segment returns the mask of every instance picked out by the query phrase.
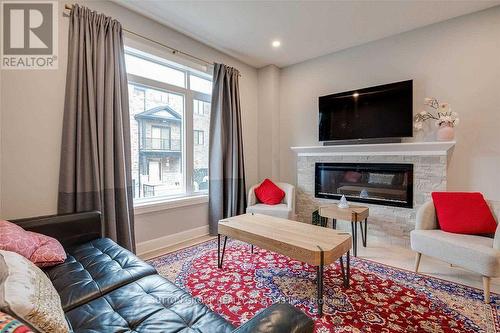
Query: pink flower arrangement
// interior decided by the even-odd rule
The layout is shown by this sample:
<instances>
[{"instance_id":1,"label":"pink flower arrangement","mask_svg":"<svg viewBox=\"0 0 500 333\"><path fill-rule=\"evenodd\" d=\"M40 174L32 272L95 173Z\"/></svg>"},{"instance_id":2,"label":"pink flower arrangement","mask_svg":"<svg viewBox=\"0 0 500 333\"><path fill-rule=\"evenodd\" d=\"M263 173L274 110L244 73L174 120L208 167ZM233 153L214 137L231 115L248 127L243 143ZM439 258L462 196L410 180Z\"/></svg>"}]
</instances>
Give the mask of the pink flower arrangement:
<instances>
[{"instance_id":1,"label":"pink flower arrangement","mask_svg":"<svg viewBox=\"0 0 500 333\"><path fill-rule=\"evenodd\" d=\"M440 127L444 126L453 127L457 126L459 122L458 114L456 112L452 112L449 103L441 103L435 98L431 98L427 97L424 101L424 106L434 109L435 114L425 109L419 113L415 115L414 120L414 128L417 130L423 130L423 123L427 120L431 119L435 120L435 126Z\"/></svg>"}]
</instances>

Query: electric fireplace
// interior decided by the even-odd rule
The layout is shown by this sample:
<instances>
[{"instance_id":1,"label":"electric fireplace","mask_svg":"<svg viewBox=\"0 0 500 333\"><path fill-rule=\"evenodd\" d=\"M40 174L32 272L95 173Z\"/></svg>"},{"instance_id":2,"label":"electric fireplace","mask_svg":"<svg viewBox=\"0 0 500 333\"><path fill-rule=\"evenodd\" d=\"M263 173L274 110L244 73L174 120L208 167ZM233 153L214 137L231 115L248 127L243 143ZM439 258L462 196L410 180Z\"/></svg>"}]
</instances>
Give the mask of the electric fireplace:
<instances>
[{"instance_id":1,"label":"electric fireplace","mask_svg":"<svg viewBox=\"0 0 500 333\"><path fill-rule=\"evenodd\" d=\"M336 199L340 199L342 195L345 195L348 201L377 204L381 205L401 207L413 208L413 164L381 163L315 163L315 195L317 198Z\"/></svg>"}]
</instances>

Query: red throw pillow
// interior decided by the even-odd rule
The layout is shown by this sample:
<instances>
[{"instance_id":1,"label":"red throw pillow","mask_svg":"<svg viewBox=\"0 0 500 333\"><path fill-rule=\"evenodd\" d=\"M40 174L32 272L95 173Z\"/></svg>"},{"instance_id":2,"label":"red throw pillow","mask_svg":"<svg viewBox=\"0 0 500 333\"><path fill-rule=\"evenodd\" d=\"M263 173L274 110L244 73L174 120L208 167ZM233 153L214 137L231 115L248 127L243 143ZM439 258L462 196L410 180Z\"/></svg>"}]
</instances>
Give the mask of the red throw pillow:
<instances>
[{"instance_id":1,"label":"red throw pillow","mask_svg":"<svg viewBox=\"0 0 500 333\"><path fill-rule=\"evenodd\" d=\"M254 191L257 198L260 202L266 204L271 205L275 205L281 203L286 193L282 190L269 179L265 179Z\"/></svg>"},{"instance_id":2,"label":"red throw pillow","mask_svg":"<svg viewBox=\"0 0 500 333\"><path fill-rule=\"evenodd\" d=\"M38 266L43 267L55 265L63 262L66 258L66 254L61 244L54 238L41 234L24 230L24 229L17 225L8 221L0 220L0 250L15 252L25 257Z\"/></svg>"},{"instance_id":3,"label":"red throw pillow","mask_svg":"<svg viewBox=\"0 0 500 333\"><path fill-rule=\"evenodd\" d=\"M492 234L496 232L497 224L493 216L487 203L484 199L482 193L462 192L433 192L432 197L436 211L438 222L441 230L448 232L463 234L479 235L484 234Z\"/></svg>"}]
</instances>

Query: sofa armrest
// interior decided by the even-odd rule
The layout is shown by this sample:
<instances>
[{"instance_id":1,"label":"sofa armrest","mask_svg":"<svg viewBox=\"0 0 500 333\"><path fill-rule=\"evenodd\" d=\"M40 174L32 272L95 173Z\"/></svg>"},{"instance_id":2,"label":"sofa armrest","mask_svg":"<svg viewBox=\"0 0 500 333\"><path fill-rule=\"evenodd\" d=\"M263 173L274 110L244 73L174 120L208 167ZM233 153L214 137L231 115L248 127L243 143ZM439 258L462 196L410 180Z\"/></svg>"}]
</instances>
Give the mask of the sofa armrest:
<instances>
[{"instance_id":1,"label":"sofa armrest","mask_svg":"<svg viewBox=\"0 0 500 333\"><path fill-rule=\"evenodd\" d=\"M287 303L276 303L262 311L234 331L232 333L309 333L313 332L314 324L311 318L310 318L301 311Z\"/></svg>"},{"instance_id":2,"label":"sofa armrest","mask_svg":"<svg viewBox=\"0 0 500 333\"><path fill-rule=\"evenodd\" d=\"M434 205L432 201L428 201L421 206L418 210L416 216L416 223L415 230L427 230L440 229L437 221L435 209Z\"/></svg>"},{"instance_id":3,"label":"sofa armrest","mask_svg":"<svg viewBox=\"0 0 500 333\"><path fill-rule=\"evenodd\" d=\"M494 238L493 248L497 249L495 250L500 250L500 219L500 201L498 201L488 200L487 202L494 217L497 222L497 226Z\"/></svg>"},{"instance_id":4,"label":"sofa armrest","mask_svg":"<svg viewBox=\"0 0 500 333\"><path fill-rule=\"evenodd\" d=\"M91 211L89 212L43 216L12 220L10 221L20 226L26 230L43 234L57 239L65 248L69 247L103 237L103 226L101 220L101 213L97 211Z\"/></svg>"},{"instance_id":5,"label":"sofa armrest","mask_svg":"<svg viewBox=\"0 0 500 333\"><path fill-rule=\"evenodd\" d=\"M497 224L497 226L496 231L494 235L493 248L497 250L500 250L500 224Z\"/></svg>"},{"instance_id":6,"label":"sofa armrest","mask_svg":"<svg viewBox=\"0 0 500 333\"><path fill-rule=\"evenodd\" d=\"M251 186L248 192L248 196L247 201L248 199L247 206L247 207L252 206L258 203L258 201L255 194L255 189L261 184L258 184Z\"/></svg>"},{"instance_id":7,"label":"sofa armrest","mask_svg":"<svg viewBox=\"0 0 500 333\"><path fill-rule=\"evenodd\" d=\"M287 183L277 183L278 186L285 192L284 203L286 203L289 210L294 214L295 212L295 186L292 185Z\"/></svg>"}]
</instances>

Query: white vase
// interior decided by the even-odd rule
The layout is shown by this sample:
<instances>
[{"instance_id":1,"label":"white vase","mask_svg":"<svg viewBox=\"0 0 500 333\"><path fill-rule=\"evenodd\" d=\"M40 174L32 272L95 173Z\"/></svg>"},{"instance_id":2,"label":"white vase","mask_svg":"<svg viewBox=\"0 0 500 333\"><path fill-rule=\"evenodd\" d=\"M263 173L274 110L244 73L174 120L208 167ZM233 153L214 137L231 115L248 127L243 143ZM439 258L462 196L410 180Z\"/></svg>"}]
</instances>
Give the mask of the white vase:
<instances>
[{"instance_id":1,"label":"white vase","mask_svg":"<svg viewBox=\"0 0 500 333\"><path fill-rule=\"evenodd\" d=\"M455 132L454 127L452 127L448 125L441 125L438 129L436 133L436 137L437 141L453 141L455 136Z\"/></svg>"}]
</instances>

